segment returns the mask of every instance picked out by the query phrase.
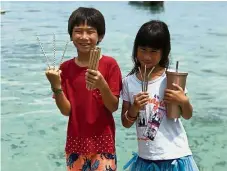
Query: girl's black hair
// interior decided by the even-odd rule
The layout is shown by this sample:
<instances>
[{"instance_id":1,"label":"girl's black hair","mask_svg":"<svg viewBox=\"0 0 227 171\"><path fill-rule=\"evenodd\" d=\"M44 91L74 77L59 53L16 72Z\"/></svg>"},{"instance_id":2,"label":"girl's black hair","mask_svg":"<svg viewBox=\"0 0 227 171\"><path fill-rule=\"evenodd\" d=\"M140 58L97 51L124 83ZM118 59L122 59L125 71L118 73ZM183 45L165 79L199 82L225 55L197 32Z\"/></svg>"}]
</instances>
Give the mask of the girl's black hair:
<instances>
[{"instance_id":1,"label":"girl's black hair","mask_svg":"<svg viewBox=\"0 0 227 171\"><path fill-rule=\"evenodd\" d=\"M161 50L161 59L159 63L160 66L163 67L168 68L169 66L169 54L171 49L170 40L170 34L168 28L168 27L164 22L157 20L152 20L148 22L143 24L139 30L137 34L135 39L134 44L132 55L132 60L134 64L134 68L130 71L129 75L133 74L136 72L138 72L138 68L140 65L139 61L137 59L137 51L139 46L146 47L148 47Z\"/></svg>"},{"instance_id":2,"label":"girl's black hair","mask_svg":"<svg viewBox=\"0 0 227 171\"><path fill-rule=\"evenodd\" d=\"M72 12L71 16L69 17L68 24L68 32L70 36L71 40L72 38L72 33L73 29L75 26L79 26L81 24L85 24L85 21L87 21L87 25L88 25L95 28L97 31L99 37L104 37L105 33L105 21L104 17L101 12L96 9L92 8L80 7L79 8Z\"/></svg>"}]
</instances>

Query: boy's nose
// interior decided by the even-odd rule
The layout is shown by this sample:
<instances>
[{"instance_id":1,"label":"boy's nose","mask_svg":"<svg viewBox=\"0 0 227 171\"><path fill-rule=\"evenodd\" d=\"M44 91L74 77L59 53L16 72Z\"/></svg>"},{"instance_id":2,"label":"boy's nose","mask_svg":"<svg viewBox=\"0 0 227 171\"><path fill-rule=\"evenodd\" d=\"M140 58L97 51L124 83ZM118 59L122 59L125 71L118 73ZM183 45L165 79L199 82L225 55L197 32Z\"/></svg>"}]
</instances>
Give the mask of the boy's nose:
<instances>
[{"instance_id":1,"label":"boy's nose","mask_svg":"<svg viewBox=\"0 0 227 171\"><path fill-rule=\"evenodd\" d=\"M89 38L88 37L88 36L87 32L83 32L82 37L80 38L85 39Z\"/></svg>"}]
</instances>

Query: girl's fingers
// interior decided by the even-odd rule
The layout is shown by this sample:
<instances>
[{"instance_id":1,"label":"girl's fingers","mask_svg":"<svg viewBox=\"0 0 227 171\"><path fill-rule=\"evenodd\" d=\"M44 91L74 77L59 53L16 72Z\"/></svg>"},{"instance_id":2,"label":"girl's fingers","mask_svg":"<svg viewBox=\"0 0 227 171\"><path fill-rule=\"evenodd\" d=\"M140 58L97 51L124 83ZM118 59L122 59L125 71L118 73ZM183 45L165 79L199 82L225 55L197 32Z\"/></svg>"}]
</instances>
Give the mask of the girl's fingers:
<instances>
[{"instance_id":1,"label":"girl's fingers","mask_svg":"<svg viewBox=\"0 0 227 171\"><path fill-rule=\"evenodd\" d=\"M176 90L166 89L165 88L165 93L174 93L175 91Z\"/></svg>"},{"instance_id":2,"label":"girl's fingers","mask_svg":"<svg viewBox=\"0 0 227 171\"><path fill-rule=\"evenodd\" d=\"M167 104L171 103L171 101L169 100L165 100L163 101Z\"/></svg>"},{"instance_id":3,"label":"girl's fingers","mask_svg":"<svg viewBox=\"0 0 227 171\"><path fill-rule=\"evenodd\" d=\"M149 95L142 94L139 96L137 96L137 99L140 100L145 98L149 98Z\"/></svg>"},{"instance_id":4,"label":"girl's fingers","mask_svg":"<svg viewBox=\"0 0 227 171\"><path fill-rule=\"evenodd\" d=\"M183 89L178 85L174 83L172 85L177 88L177 90L183 91Z\"/></svg>"},{"instance_id":5,"label":"girl's fingers","mask_svg":"<svg viewBox=\"0 0 227 171\"><path fill-rule=\"evenodd\" d=\"M148 104L148 99L144 99L139 102L141 106L142 104L142 106Z\"/></svg>"},{"instance_id":6,"label":"girl's fingers","mask_svg":"<svg viewBox=\"0 0 227 171\"><path fill-rule=\"evenodd\" d=\"M164 98L167 97L173 97L173 94L171 93L165 93Z\"/></svg>"},{"instance_id":7,"label":"girl's fingers","mask_svg":"<svg viewBox=\"0 0 227 171\"><path fill-rule=\"evenodd\" d=\"M170 97L164 97L163 101L164 100L172 100L172 98Z\"/></svg>"}]
</instances>

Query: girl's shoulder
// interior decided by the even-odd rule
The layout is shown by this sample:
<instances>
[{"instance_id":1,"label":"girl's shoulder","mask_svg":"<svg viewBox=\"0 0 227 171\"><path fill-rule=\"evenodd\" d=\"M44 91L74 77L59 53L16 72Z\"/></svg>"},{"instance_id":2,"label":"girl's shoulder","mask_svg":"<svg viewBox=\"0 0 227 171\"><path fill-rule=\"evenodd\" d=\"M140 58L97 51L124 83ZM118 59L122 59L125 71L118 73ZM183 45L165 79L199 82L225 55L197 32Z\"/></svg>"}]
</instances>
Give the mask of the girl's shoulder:
<instances>
[{"instance_id":1,"label":"girl's shoulder","mask_svg":"<svg viewBox=\"0 0 227 171\"><path fill-rule=\"evenodd\" d=\"M128 84L132 83L136 81L136 75L134 74L130 74L132 75L128 75L124 77L123 78L123 84Z\"/></svg>"}]
</instances>

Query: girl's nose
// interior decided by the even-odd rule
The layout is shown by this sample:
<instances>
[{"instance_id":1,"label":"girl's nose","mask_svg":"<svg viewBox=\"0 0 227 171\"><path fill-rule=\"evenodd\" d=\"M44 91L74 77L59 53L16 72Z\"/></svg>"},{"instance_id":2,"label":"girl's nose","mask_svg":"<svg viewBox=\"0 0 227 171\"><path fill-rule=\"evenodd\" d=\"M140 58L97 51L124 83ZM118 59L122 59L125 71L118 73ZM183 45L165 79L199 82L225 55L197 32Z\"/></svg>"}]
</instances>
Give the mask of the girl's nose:
<instances>
[{"instance_id":1,"label":"girl's nose","mask_svg":"<svg viewBox=\"0 0 227 171\"><path fill-rule=\"evenodd\" d=\"M144 53L144 58L146 59L150 59L151 58L151 54L149 52L145 52L147 53Z\"/></svg>"}]
</instances>

